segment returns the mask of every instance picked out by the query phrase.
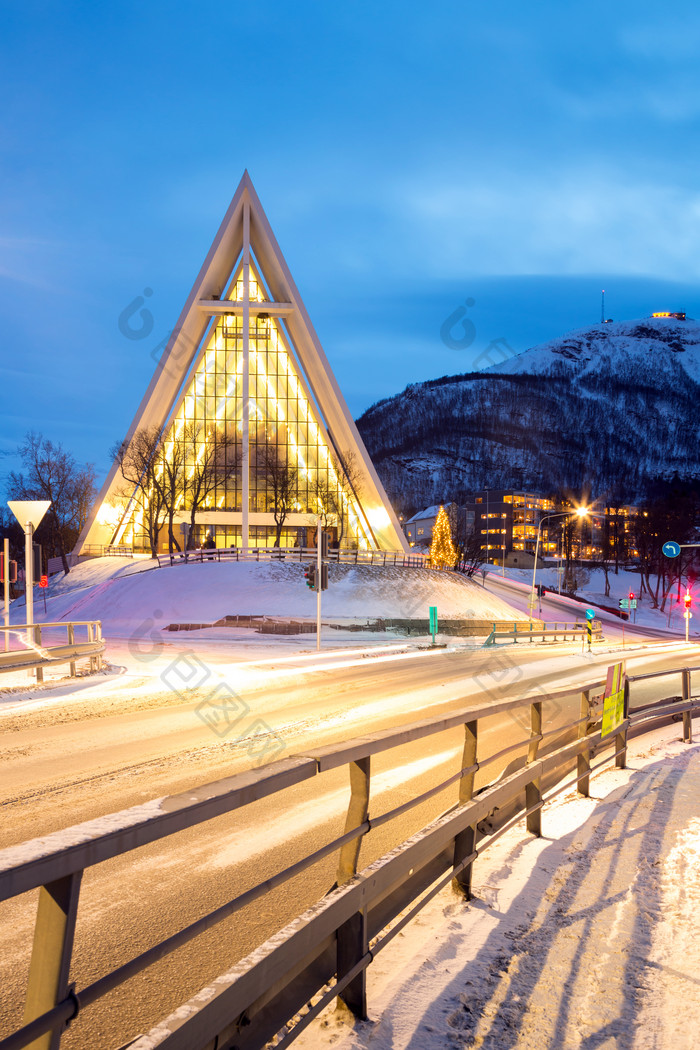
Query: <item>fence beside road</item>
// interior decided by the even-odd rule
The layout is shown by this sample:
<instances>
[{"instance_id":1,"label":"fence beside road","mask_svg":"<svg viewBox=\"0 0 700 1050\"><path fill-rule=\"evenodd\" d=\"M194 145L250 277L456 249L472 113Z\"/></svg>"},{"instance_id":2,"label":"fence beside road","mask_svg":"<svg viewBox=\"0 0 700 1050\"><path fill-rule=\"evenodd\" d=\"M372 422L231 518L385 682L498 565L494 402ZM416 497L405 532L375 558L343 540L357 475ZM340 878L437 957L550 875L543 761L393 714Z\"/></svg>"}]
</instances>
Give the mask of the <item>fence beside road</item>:
<instances>
[{"instance_id":1,"label":"fence beside road","mask_svg":"<svg viewBox=\"0 0 700 1050\"><path fill-rule=\"evenodd\" d=\"M511 640L516 643L520 641L531 641L536 638L543 640L549 638L554 641L563 640L585 640L588 635L588 627L586 623L576 622L572 624L562 623L550 624L541 621L514 621L512 630L507 629L505 623L494 622L492 630L484 643L485 646L493 646L500 640ZM591 633L594 640L599 641L603 639L602 626L599 621L592 621L592 628ZM538 625L542 622L542 628Z\"/></svg>"},{"instance_id":2,"label":"fence beside road","mask_svg":"<svg viewBox=\"0 0 700 1050\"><path fill-rule=\"evenodd\" d=\"M191 563L200 563L208 561L267 561L272 560L301 562L315 560L317 556L316 547L259 547L246 550L237 547L221 548L212 547L157 555L157 559L160 567ZM388 566L413 567L425 567L427 555L412 554L408 555L401 551L362 551L355 549L330 548L328 561L337 563Z\"/></svg>"},{"instance_id":3,"label":"fence beside road","mask_svg":"<svg viewBox=\"0 0 700 1050\"><path fill-rule=\"evenodd\" d=\"M73 678L76 673L76 662L81 659L89 658L91 671L99 670L102 665L102 655L105 645L102 635L101 621L95 620L18 625L0 628L5 634L5 651L0 653L0 673L5 672L36 669L38 683L43 681L43 671L45 667L70 663L70 674ZM59 628L66 631L66 644L47 644L42 641L42 635L46 630ZM9 635L25 636L24 648L7 650ZM85 628L87 640L75 642L76 628Z\"/></svg>"},{"instance_id":4,"label":"fence beside road","mask_svg":"<svg viewBox=\"0 0 700 1050\"><path fill-rule=\"evenodd\" d=\"M692 741L691 717L700 700L691 696L692 667L642 677L682 674L684 695L630 712L629 681L625 685L622 719L605 738L600 731L602 680L591 680L578 688L508 700L489 700L449 713L303 753L178 795L142 805L0 851L0 901L40 888L23 1027L0 1041L0 1050L56 1050L66 1027L85 1008L159 960L331 854L338 853L337 888L184 1005L150 1033L127 1044L134 1050L206 1050L212 1046L258 1050L286 1025L292 1025L277 1046L286 1046L337 995L359 1016L366 1016L366 970L375 956L436 893L453 880L469 898L473 864L489 844L524 817L528 833L540 835L543 804L571 786L587 796L591 774L610 761L625 767L628 728L663 715L683 713L685 741ZM348 766L351 794L344 833L79 991L68 980L83 869L266 798L341 766ZM462 726L462 754L456 771L441 783L378 816L369 817L372 756ZM357 874L360 845L364 835L452 786L459 788L454 805L421 831ZM480 754L479 727L484 718L521 712L530 728L520 740L493 753ZM477 772L518 753L521 766L475 792ZM542 705L578 694L579 717L560 726ZM514 811L496 830L486 822L495 811L506 812L509 806ZM598 751L612 751L593 765Z\"/></svg>"}]
</instances>

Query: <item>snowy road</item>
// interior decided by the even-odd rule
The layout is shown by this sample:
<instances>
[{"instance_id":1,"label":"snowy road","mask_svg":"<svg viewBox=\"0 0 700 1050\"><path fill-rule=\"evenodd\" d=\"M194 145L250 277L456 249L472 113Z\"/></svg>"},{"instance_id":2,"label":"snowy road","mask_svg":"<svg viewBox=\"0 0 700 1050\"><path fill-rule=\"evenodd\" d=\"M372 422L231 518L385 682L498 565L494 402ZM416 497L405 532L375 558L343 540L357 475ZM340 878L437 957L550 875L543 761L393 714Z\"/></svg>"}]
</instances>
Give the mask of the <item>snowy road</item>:
<instances>
[{"instance_id":1,"label":"snowy road","mask_svg":"<svg viewBox=\"0 0 700 1050\"><path fill-rule=\"evenodd\" d=\"M194 711L205 689L183 699L165 690L160 676L127 673L54 703L48 689L27 706L7 705L0 715L3 773L1 847L235 771L251 764L244 743L219 739ZM284 811L275 798L86 872L81 899L73 976L81 986L341 832L347 799L347 771L340 769L286 793ZM284 738L285 754L454 708L460 699L488 690L495 696L522 692L534 680L552 689L596 676L614 657L603 651L590 658L560 647L542 648L529 651L492 653L472 651L389 652L370 658L341 654L330 669L312 653L303 672L297 658L276 661L274 667L231 665L207 652L207 660L224 681L233 674L252 710ZM336 876L331 859L212 931L194 946L157 965L84 1015L65 1040L66 1047L112 1048L147 1026L273 932L328 889ZM456 732L405 748L399 756L383 756L373 764L373 799L382 812L453 773L463 737ZM0 961L4 977L0 992L1 1023L19 1019L33 924L35 896L1 906ZM361 863L365 865L455 801L453 788L391 825L374 830L363 848ZM641 655L645 666L672 666L683 661L680 649ZM504 743L522 733L515 722L489 728Z\"/></svg>"}]
</instances>

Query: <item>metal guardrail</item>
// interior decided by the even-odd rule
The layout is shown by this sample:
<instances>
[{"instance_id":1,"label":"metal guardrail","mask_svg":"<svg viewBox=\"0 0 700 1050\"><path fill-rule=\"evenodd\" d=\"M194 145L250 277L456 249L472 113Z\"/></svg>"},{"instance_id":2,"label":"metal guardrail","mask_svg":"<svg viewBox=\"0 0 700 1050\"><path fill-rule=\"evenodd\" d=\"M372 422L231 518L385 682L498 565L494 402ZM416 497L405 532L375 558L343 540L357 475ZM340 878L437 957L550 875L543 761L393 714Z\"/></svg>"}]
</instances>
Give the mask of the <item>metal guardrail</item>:
<instances>
[{"instance_id":1,"label":"metal guardrail","mask_svg":"<svg viewBox=\"0 0 700 1050\"><path fill-rule=\"evenodd\" d=\"M366 1016L366 970L374 957L441 888L453 881L469 899L473 864L488 846L524 817L528 833L540 836L543 803L572 786L588 796L590 775L611 760L625 767L628 727L668 713L684 713L684 740L692 740L690 718L700 701L690 696L690 673L700 668L677 669L685 683L681 703L665 702L629 714L629 682L625 684L624 719L605 739L597 726L603 711L595 696L604 684L599 679L551 694L545 700L556 700L580 692L579 717L562 727L544 724L542 694L469 706L461 710L314 750L177 795L141 805L0 852L0 901L40 888L23 1027L0 1041L0 1050L57 1050L63 1030L84 1008L210 928L330 854L338 852L337 888L146 1035L130 1042L131 1050L206 1050L211 1046L258 1050L295 1017L296 1023L276 1046L286 1046L337 995L360 1017ZM68 979L83 869L240 808L346 764L349 769L351 797L343 834L77 992ZM378 817L369 817L372 756L462 725L465 734L459 768L446 780ZM358 874L357 864L362 836L453 785L458 785L457 804L420 832ZM497 713L529 710L529 734L495 754L479 755L479 722ZM475 773L520 750L524 765L474 794ZM482 824L495 810L511 805L514 814L495 831ZM613 753L592 765L597 751L613 746ZM571 737L563 746L556 746L564 731ZM553 749L544 754L540 746L546 740ZM574 778L560 782L575 767Z\"/></svg>"},{"instance_id":2,"label":"metal guardrail","mask_svg":"<svg viewBox=\"0 0 700 1050\"><path fill-rule=\"evenodd\" d=\"M532 624L525 621L514 622L512 631L500 629L498 623L494 621L492 630L484 643L484 646L494 646L499 640L530 641L537 638L543 639L550 638L555 641L560 640L565 641L569 639L574 640L587 638L588 630L587 625L579 622L572 624L562 623L561 625L557 622L553 626L547 625L543 628L533 628ZM603 639L601 622L593 620L592 625L592 637L598 641Z\"/></svg>"},{"instance_id":3,"label":"metal guardrail","mask_svg":"<svg viewBox=\"0 0 700 1050\"><path fill-rule=\"evenodd\" d=\"M89 556L93 557L108 556L116 556L133 558L134 552L130 546L122 545L114 545L86 544L81 548L80 557Z\"/></svg>"},{"instance_id":4,"label":"metal guardrail","mask_svg":"<svg viewBox=\"0 0 700 1050\"><path fill-rule=\"evenodd\" d=\"M274 560L300 562L317 559L316 547L296 547L288 548L262 547L245 550L235 547L229 548L204 548L158 555L157 559L160 567L211 561L263 561ZM329 561L344 564L355 564L380 566L425 567L427 556L415 554L408 555L403 552L383 551L361 551L353 549L331 549L329 553Z\"/></svg>"},{"instance_id":5,"label":"metal guardrail","mask_svg":"<svg viewBox=\"0 0 700 1050\"><path fill-rule=\"evenodd\" d=\"M5 651L0 653L0 673L5 672L36 669L36 681L42 683L44 667L70 663L70 677L76 676L76 662L81 659L90 658L90 671L100 670L102 666L102 655L105 645L102 635L101 620L46 623L5 627L0 628L4 632L6 644L9 634L24 635L26 648ZM49 628L60 628L66 630L66 644L43 644L42 639L42 632ZM86 628L86 642L75 642L75 628Z\"/></svg>"}]
</instances>

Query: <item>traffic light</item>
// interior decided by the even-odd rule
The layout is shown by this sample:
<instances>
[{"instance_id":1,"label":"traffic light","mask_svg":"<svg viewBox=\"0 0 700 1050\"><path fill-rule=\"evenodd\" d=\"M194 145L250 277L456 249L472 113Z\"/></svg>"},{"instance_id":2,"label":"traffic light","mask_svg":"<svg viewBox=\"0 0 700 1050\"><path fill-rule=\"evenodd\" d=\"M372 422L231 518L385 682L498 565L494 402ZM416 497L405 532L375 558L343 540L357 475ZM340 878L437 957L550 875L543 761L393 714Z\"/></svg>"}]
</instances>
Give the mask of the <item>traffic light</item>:
<instances>
[{"instance_id":1,"label":"traffic light","mask_svg":"<svg viewBox=\"0 0 700 1050\"><path fill-rule=\"evenodd\" d=\"M635 595L634 592L630 591L628 594L628 597L630 601L634 600L635 599Z\"/></svg>"},{"instance_id":2,"label":"traffic light","mask_svg":"<svg viewBox=\"0 0 700 1050\"><path fill-rule=\"evenodd\" d=\"M9 572L8 581L10 583L15 583L17 580L17 562L9 558L8 563ZM4 582L5 576L4 554L0 553L0 584Z\"/></svg>"},{"instance_id":3,"label":"traffic light","mask_svg":"<svg viewBox=\"0 0 700 1050\"><path fill-rule=\"evenodd\" d=\"M310 589L317 590L317 567L315 563L311 563L306 569L305 574L306 586Z\"/></svg>"},{"instance_id":4,"label":"traffic light","mask_svg":"<svg viewBox=\"0 0 700 1050\"><path fill-rule=\"evenodd\" d=\"M541 597L546 594L546 589L545 585L539 584L537 584L537 593L539 597Z\"/></svg>"},{"instance_id":5,"label":"traffic light","mask_svg":"<svg viewBox=\"0 0 700 1050\"><path fill-rule=\"evenodd\" d=\"M322 591L328 588L328 566L326 563L322 563L321 568L321 581L320 590Z\"/></svg>"},{"instance_id":6,"label":"traffic light","mask_svg":"<svg viewBox=\"0 0 700 1050\"><path fill-rule=\"evenodd\" d=\"M686 610L690 610L692 599L690 592L686 592L684 596L684 605Z\"/></svg>"},{"instance_id":7,"label":"traffic light","mask_svg":"<svg viewBox=\"0 0 700 1050\"><path fill-rule=\"evenodd\" d=\"M327 561L329 556L329 533L325 530L321 532L321 557L322 561Z\"/></svg>"},{"instance_id":8,"label":"traffic light","mask_svg":"<svg viewBox=\"0 0 700 1050\"><path fill-rule=\"evenodd\" d=\"M41 544L33 543L33 576L34 582L37 582L41 576L43 571L42 560L42 548Z\"/></svg>"}]
</instances>

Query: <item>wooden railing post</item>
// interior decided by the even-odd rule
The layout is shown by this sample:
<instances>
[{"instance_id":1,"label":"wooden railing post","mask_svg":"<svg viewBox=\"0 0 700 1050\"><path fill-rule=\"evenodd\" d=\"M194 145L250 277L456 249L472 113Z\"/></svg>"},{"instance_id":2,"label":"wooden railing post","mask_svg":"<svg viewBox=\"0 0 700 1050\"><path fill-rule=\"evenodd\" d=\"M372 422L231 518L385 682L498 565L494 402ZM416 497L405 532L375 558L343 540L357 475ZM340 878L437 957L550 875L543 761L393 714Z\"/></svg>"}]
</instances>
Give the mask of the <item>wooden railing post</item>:
<instances>
[{"instance_id":1,"label":"wooden railing post","mask_svg":"<svg viewBox=\"0 0 700 1050\"><path fill-rule=\"evenodd\" d=\"M337 975L339 980L364 958L369 949L366 909L361 909L340 926L337 932ZM351 794L345 825L346 833L364 824L368 820L370 785L370 756L349 763ZM363 969L341 992L339 997L356 1017L363 1020L367 1019L366 980L366 970ZM340 887L356 875L362 835L341 847L336 881Z\"/></svg>"},{"instance_id":2,"label":"wooden railing post","mask_svg":"<svg viewBox=\"0 0 700 1050\"><path fill-rule=\"evenodd\" d=\"M541 778L537 777L526 785L526 808L537 806L533 811L527 814L526 821L527 831L537 836L541 836ZM542 729L542 701L531 702L531 733L527 760L529 765L537 760L539 740Z\"/></svg>"},{"instance_id":3,"label":"wooden railing post","mask_svg":"<svg viewBox=\"0 0 700 1050\"><path fill-rule=\"evenodd\" d=\"M590 751L580 753L577 757L577 774L581 779L578 780L577 789L579 794L589 798L590 786ZM584 739L587 735L589 726L588 721L590 708L589 691L583 691L580 695L580 718L586 720L581 722L578 728L578 739Z\"/></svg>"},{"instance_id":4,"label":"wooden railing post","mask_svg":"<svg viewBox=\"0 0 700 1050\"><path fill-rule=\"evenodd\" d=\"M337 975L339 980L367 955L369 946L366 909L361 909L338 928L337 935ZM366 969L362 969L359 974L350 981L340 993L338 997L359 1020L367 1020Z\"/></svg>"},{"instance_id":5,"label":"wooden railing post","mask_svg":"<svg viewBox=\"0 0 700 1050\"><path fill-rule=\"evenodd\" d=\"M69 647L75 645L75 632L73 623L67 623L67 639ZM76 664L74 660L69 663L70 674L71 678L76 676Z\"/></svg>"},{"instance_id":6,"label":"wooden railing post","mask_svg":"<svg viewBox=\"0 0 700 1050\"><path fill-rule=\"evenodd\" d=\"M349 764L351 795L346 818L345 829L346 833L360 826L367 820L369 807L370 777L370 757L365 757ZM349 881L357 872L357 868L362 836L357 838L341 847L337 875L337 882L339 886Z\"/></svg>"},{"instance_id":7,"label":"wooden railing post","mask_svg":"<svg viewBox=\"0 0 700 1050\"><path fill-rule=\"evenodd\" d=\"M476 830L476 825L471 825L458 834L455 839L453 866L457 866L474 853ZM461 769L466 769L477 764L478 721L472 721L465 724L465 735ZM467 900L472 898L472 878L473 864L469 863L454 877L453 886L462 893ZM472 801L474 788L475 772L473 769L459 780L459 805Z\"/></svg>"},{"instance_id":8,"label":"wooden railing post","mask_svg":"<svg viewBox=\"0 0 700 1050\"><path fill-rule=\"evenodd\" d=\"M692 710L683 711L683 740L688 743L692 743ZM686 668L682 670L682 695L684 703L690 700L691 693L690 670Z\"/></svg>"},{"instance_id":9,"label":"wooden railing post","mask_svg":"<svg viewBox=\"0 0 700 1050\"><path fill-rule=\"evenodd\" d=\"M42 633L41 626L37 625L34 629L34 639L36 644L41 648L42 640ZM36 679L37 683L42 683L44 679L43 670L42 666L37 666L36 671ZM37 657L41 658L39 653L37 653Z\"/></svg>"},{"instance_id":10,"label":"wooden railing post","mask_svg":"<svg viewBox=\"0 0 700 1050\"><path fill-rule=\"evenodd\" d=\"M87 623L87 634L88 642L91 643L94 641L94 626L92 622ZM93 656L90 656L89 660L90 662L90 671L92 672L96 670L95 664L95 660Z\"/></svg>"},{"instance_id":11,"label":"wooden railing post","mask_svg":"<svg viewBox=\"0 0 700 1050\"><path fill-rule=\"evenodd\" d=\"M626 721L624 727L620 733L616 734L615 741L615 750L620 753L616 755L615 762L615 766L622 769L626 768L627 746L627 735L628 729ZM629 717L629 683L625 678L624 693L624 701L623 716L625 720Z\"/></svg>"},{"instance_id":12,"label":"wooden railing post","mask_svg":"<svg viewBox=\"0 0 700 1050\"><path fill-rule=\"evenodd\" d=\"M41 887L40 891L25 1005L24 1020L25 1025L43 1014L65 999L68 993L68 981L82 871L78 872ZM60 1044L61 1031L47 1032L32 1042L26 1050L57 1050Z\"/></svg>"}]
</instances>

